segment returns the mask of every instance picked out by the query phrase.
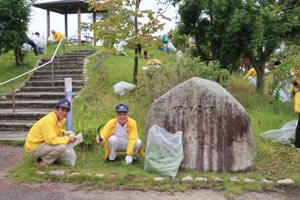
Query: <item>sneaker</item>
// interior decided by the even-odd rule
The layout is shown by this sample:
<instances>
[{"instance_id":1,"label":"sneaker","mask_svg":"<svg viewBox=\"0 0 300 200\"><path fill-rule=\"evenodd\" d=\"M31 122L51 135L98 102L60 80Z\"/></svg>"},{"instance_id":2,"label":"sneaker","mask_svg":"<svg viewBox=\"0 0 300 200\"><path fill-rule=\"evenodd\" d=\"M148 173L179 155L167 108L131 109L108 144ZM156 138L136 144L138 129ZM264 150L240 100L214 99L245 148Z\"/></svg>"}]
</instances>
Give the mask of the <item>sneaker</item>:
<instances>
[{"instance_id":1,"label":"sneaker","mask_svg":"<svg viewBox=\"0 0 300 200\"><path fill-rule=\"evenodd\" d=\"M139 159L135 156L132 156L133 161L137 161Z\"/></svg>"},{"instance_id":2,"label":"sneaker","mask_svg":"<svg viewBox=\"0 0 300 200\"><path fill-rule=\"evenodd\" d=\"M47 166L47 164L40 158L38 158L35 164L37 166Z\"/></svg>"}]
</instances>

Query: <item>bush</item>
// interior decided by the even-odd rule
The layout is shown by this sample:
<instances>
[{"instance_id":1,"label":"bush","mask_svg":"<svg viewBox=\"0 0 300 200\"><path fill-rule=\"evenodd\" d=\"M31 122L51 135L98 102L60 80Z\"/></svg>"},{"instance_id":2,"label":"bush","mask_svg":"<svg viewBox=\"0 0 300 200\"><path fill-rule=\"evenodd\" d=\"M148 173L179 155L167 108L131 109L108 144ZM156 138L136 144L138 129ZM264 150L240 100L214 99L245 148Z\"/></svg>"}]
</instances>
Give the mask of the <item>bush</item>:
<instances>
[{"instance_id":1,"label":"bush","mask_svg":"<svg viewBox=\"0 0 300 200\"><path fill-rule=\"evenodd\" d=\"M166 64L159 69L153 68L149 69L145 74L146 78L140 76L142 84L146 89L146 95L147 99L151 101L165 93L172 88L177 85L193 77L198 77L210 80L217 82L221 85L226 88L229 84L229 71L221 68L218 62L212 62L207 65L203 62L201 62L199 58L194 58L186 57L175 62L171 62Z\"/></svg>"}]
</instances>

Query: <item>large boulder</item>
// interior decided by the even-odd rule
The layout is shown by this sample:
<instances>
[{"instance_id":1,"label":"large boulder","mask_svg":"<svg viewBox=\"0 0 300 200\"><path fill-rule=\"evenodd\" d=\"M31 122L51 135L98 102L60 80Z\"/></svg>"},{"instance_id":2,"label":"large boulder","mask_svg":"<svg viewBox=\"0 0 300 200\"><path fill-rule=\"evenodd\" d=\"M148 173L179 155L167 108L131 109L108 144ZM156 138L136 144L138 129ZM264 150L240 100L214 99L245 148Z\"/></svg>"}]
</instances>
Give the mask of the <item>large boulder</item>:
<instances>
[{"instance_id":1,"label":"large boulder","mask_svg":"<svg viewBox=\"0 0 300 200\"><path fill-rule=\"evenodd\" d=\"M183 131L183 139L184 159L181 165L181 169L188 170L227 172L246 171L250 169L256 154L256 146L252 132L249 116L239 102L227 91L222 86L215 82L197 77L195 77L175 87L159 98L154 101L148 113L145 129L145 140L147 140L148 131L154 123L172 133L179 131Z\"/></svg>"}]
</instances>

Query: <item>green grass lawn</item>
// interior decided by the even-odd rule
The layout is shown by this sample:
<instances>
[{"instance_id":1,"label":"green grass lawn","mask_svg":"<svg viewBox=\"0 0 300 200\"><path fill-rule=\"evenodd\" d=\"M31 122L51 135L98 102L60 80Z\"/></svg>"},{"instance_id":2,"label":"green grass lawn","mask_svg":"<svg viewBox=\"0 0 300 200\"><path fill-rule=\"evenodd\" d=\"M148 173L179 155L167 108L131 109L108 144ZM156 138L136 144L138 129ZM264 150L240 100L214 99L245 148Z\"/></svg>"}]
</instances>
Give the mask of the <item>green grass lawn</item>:
<instances>
[{"instance_id":1,"label":"green grass lawn","mask_svg":"<svg viewBox=\"0 0 300 200\"><path fill-rule=\"evenodd\" d=\"M146 82L146 74L140 69L147 61L139 58L138 84L136 89L121 96L114 93L113 85L120 81L132 82L133 68L133 52L128 50L129 57L118 56L112 51L99 48L96 54L91 56L87 65L87 72L88 82L85 89L73 101L73 126L75 132L83 132L85 140L83 144L76 148L77 156L76 166L72 168L56 165L45 168L38 168L33 165L34 160L24 153L24 160L10 173L16 182L30 182L61 181L74 182L84 185L95 185L103 188L118 189L126 189L180 191L191 189L204 188L223 189L230 193L240 193L246 190L260 191L265 189L270 190L278 190L275 184L267 185L258 182L252 183L235 183L227 181L230 177L237 176L242 180L247 177L256 179L263 177L275 181L282 178L293 178L299 188L300 176L299 172L300 158L300 151L295 150L288 146L273 143L260 137L260 133L273 129L277 129L287 122L297 118L293 111L293 102L287 103L276 101L269 95L256 95L254 87L242 80L242 75L232 75L227 90L244 106L250 117L253 131L257 146L257 155L251 173L207 173L194 171L186 172L179 171L175 181L166 180L161 182L153 181L153 177L159 176L144 171L144 161L142 157L134 164L127 166L124 161L125 155L121 155L117 161L112 163L104 161L104 153L103 146L95 144L96 132L98 126L115 116L115 105L119 103L129 104L130 116L137 120L140 137L144 141L144 129L147 112L151 105L152 100L147 97ZM169 73L162 73L167 80L170 71L175 70L176 59L174 55L169 55L157 50L149 51L150 56L161 60L163 69ZM180 182L180 179L188 175L206 177L218 176L224 179L224 183L217 183L213 182L203 183L199 182L187 183ZM48 171L52 169L66 169L66 175L59 177L47 174L43 175L35 174L36 170ZM170 82L162 82L163 86L159 92L160 96L171 87ZM80 176L69 176L73 172L80 172ZM105 174L102 178L96 177L96 174ZM5 79L0 72L0 81ZM7 66L11 62L5 62ZM3 61L0 56L0 63Z\"/></svg>"}]
</instances>

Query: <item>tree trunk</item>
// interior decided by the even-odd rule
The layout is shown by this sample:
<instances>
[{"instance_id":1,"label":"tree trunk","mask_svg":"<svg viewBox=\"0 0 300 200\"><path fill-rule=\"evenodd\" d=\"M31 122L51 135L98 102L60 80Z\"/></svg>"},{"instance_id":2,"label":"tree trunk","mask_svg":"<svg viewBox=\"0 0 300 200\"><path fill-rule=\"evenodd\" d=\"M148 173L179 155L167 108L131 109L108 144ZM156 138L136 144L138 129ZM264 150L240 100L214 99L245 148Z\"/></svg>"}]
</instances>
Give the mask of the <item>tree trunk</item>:
<instances>
[{"instance_id":1,"label":"tree trunk","mask_svg":"<svg viewBox=\"0 0 300 200\"><path fill-rule=\"evenodd\" d=\"M265 83L264 79L265 75L265 63L261 62L255 62L255 64L253 66L255 69L257 73L256 91L256 92L260 94L264 94Z\"/></svg>"},{"instance_id":2,"label":"tree trunk","mask_svg":"<svg viewBox=\"0 0 300 200\"><path fill-rule=\"evenodd\" d=\"M264 76L264 71L257 71L257 81L256 88L256 92L260 94L264 94L264 90L265 84L264 78L265 74Z\"/></svg>"},{"instance_id":3,"label":"tree trunk","mask_svg":"<svg viewBox=\"0 0 300 200\"><path fill-rule=\"evenodd\" d=\"M22 52L21 53L21 48L16 48L15 51L15 59L16 63L18 66L22 66L23 67L24 66Z\"/></svg>"},{"instance_id":4,"label":"tree trunk","mask_svg":"<svg viewBox=\"0 0 300 200\"><path fill-rule=\"evenodd\" d=\"M265 84L265 79L264 81L265 75L265 66L266 62L269 58L271 54L271 51L265 51L264 53L260 53L258 57L260 58L258 59L253 56L247 56L250 60L250 62L256 71L257 75L256 88L256 92L262 95L264 94ZM258 51L261 52L263 51Z\"/></svg>"},{"instance_id":5,"label":"tree trunk","mask_svg":"<svg viewBox=\"0 0 300 200\"><path fill-rule=\"evenodd\" d=\"M137 82L137 78L138 66L138 49L139 48L135 47L135 52L134 63L134 67L133 80L133 84L135 84L136 86Z\"/></svg>"},{"instance_id":6,"label":"tree trunk","mask_svg":"<svg viewBox=\"0 0 300 200\"><path fill-rule=\"evenodd\" d=\"M137 85L137 80L138 64L138 43L136 43L135 50L134 65L133 80L133 84ZM138 38L138 19L136 15L135 14L134 20L135 34L135 38ZM138 13L139 9L139 7L141 0L136 0L135 12Z\"/></svg>"}]
</instances>

